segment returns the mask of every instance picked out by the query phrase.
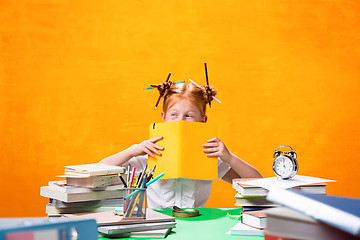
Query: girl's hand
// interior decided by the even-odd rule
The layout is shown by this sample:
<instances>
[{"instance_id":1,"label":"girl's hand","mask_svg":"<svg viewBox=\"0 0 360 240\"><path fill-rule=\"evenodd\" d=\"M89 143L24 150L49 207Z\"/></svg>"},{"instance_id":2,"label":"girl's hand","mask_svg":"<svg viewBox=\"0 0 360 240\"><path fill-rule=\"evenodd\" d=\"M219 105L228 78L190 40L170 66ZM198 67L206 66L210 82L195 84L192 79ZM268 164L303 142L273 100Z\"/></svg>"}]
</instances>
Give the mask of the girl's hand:
<instances>
[{"instance_id":1,"label":"girl's hand","mask_svg":"<svg viewBox=\"0 0 360 240\"><path fill-rule=\"evenodd\" d=\"M133 156L136 156L148 154L149 156L154 157L154 154L161 156L161 153L157 150L164 150L164 148L156 144L155 143L163 139L163 138L161 135L160 137L156 137L148 140L146 140L137 145L132 146L131 152Z\"/></svg>"},{"instance_id":2,"label":"girl's hand","mask_svg":"<svg viewBox=\"0 0 360 240\"><path fill-rule=\"evenodd\" d=\"M228 162L229 158L230 158L231 154L223 142L216 137L207 140L207 143L203 144L204 149L203 150L207 157L220 157L221 160L225 162Z\"/></svg>"}]
</instances>

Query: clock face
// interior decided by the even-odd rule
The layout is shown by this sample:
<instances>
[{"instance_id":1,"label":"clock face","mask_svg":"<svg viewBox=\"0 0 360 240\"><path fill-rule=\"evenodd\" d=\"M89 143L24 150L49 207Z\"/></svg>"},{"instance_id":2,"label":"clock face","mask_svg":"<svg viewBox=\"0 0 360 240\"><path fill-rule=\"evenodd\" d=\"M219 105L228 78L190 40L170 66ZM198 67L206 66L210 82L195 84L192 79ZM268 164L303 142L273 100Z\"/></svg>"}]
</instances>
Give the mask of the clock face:
<instances>
[{"instance_id":1,"label":"clock face","mask_svg":"<svg viewBox=\"0 0 360 240\"><path fill-rule=\"evenodd\" d=\"M274 160L273 169L276 174L282 178L288 178L293 177L294 171L297 170L297 166L295 166L295 161L291 159L291 158L287 156L281 155Z\"/></svg>"}]
</instances>

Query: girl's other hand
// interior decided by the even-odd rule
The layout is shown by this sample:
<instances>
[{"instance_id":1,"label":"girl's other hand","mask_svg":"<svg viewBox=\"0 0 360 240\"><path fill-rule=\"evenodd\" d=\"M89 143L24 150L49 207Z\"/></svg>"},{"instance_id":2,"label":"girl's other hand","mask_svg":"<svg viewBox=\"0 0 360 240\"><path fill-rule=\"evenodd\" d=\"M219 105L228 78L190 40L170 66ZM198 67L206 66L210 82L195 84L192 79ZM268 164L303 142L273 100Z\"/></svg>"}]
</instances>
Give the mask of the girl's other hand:
<instances>
[{"instance_id":1,"label":"girl's other hand","mask_svg":"<svg viewBox=\"0 0 360 240\"><path fill-rule=\"evenodd\" d=\"M216 137L207 140L207 143L203 144L204 149L203 150L207 157L220 157L221 160L225 162L228 162L229 157L230 159L231 154L223 142Z\"/></svg>"},{"instance_id":2,"label":"girl's other hand","mask_svg":"<svg viewBox=\"0 0 360 240\"><path fill-rule=\"evenodd\" d=\"M152 157L154 157L154 154L161 156L161 152L158 151L160 150L164 150L164 148L155 143L163 139L163 138L161 135L160 137L156 137L148 140L146 140L137 145L134 145L130 148L132 148L132 155L135 156L143 155L147 154Z\"/></svg>"}]
</instances>

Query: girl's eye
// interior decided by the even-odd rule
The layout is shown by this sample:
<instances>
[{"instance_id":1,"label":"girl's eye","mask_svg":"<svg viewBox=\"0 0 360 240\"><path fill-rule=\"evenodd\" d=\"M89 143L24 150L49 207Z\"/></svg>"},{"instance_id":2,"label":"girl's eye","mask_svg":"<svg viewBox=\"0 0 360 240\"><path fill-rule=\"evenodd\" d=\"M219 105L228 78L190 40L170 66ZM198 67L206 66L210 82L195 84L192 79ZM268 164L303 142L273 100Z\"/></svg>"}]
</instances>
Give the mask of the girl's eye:
<instances>
[{"instance_id":1,"label":"girl's eye","mask_svg":"<svg viewBox=\"0 0 360 240\"><path fill-rule=\"evenodd\" d=\"M186 115L186 118L192 118L192 115Z\"/></svg>"},{"instance_id":2,"label":"girl's eye","mask_svg":"<svg viewBox=\"0 0 360 240\"><path fill-rule=\"evenodd\" d=\"M173 117L178 115L175 113L171 113L171 117L172 115Z\"/></svg>"}]
</instances>

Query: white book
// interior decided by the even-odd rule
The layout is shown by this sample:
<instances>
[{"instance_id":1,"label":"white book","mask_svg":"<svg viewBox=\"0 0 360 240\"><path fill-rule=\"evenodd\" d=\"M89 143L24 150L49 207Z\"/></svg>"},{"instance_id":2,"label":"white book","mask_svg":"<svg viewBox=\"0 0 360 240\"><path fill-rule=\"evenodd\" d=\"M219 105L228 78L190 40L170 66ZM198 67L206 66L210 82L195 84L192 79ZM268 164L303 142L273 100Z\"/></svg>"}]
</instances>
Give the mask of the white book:
<instances>
[{"instance_id":1,"label":"white book","mask_svg":"<svg viewBox=\"0 0 360 240\"><path fill-rule=\"evenodd\" d=\"M127 233L117 234L111 237L122 238L166 238L169 233L171 232L172 228L165 228L167 229L150 230L142 231L138 231Z\"/></svg>"},{"instance_id":2,"label":"white book","mask_svg":"<svg viewBox=\"0 0 360 240\"><path fill-rule=\"evenodd\" d=\"M79 213L98 212L110 211L114 211L117 207L113 206L90 206L71 208L57 208L53 206L50 203L46 205L46 210L45 212L50 215L61 214ZM118 206L122 206L123 204L123 199L119 200Z\"/></svg>"},{"instance_id":3,"label":"white book","mask_svg":"<svg viewBox=\"0 0 360 240\"><path fill-rule=\"evenodd\" d=\"M267 217L266 219L266 214L265 210L257 210L255 211L246 211L242 213L242 217L241 221L245 224L256 228L259 229L263 229L266 227L266 223Z\"/></svg>"},{"instance_id":4,"label":"white book","mask_svg":"<svg viewBox=\"0 0 360 240\"><path fill-rule=\"evenodd\" d=\"M69 193L53 188L49 186L42 186L40 189L40 195L44 197L55 199L65 202L76 202L87 201L98 200L114 198L123 198L124 196L124 190L122 189L110 190L102 191L80 192L82 193Z\"/></svg>"},{"instance_id":5,"label":"white book","mask_svg":"<svg viewBox=\"0 0 360 240\"><path fill-rule=\"evenodd\" d=\"M125 173L125 167L116 166L99 163L95 163L91 164L85 164L79 165L65 166L65 175L79 176L86 177L101 175L109 175L116 174L120 173L121 174Z\"/></svg>"},{"instance_id":6,"label":"white book","mask_svg":"<svg viewBox=\"0 0 360 240\"><path fill-rule=\"evenodd\" d=\"M138 231L154 230L159 229L164 229L173 228L176 226L176 222L161 222L159 223L152 223L134 224L120 225L112 226L108 226L98 227L98 232L107 236L115 235L118 234L131 232Z\"/></svg>"},{"instance_id":7,"label":"white book","mask_svg":"<svg viewBox=\"0 0 360 240\"><path fill-rule=\"evenodd\" d=\"M62 192L71 193L89 193L94 192L105 191L120 190L124 188L124 186L123 185L119 185L105 186L107 187L93 189L93 188L80 187L68 186L66 180L62 180L60 181L49 181L49 186L52 188Z\"/></svg>"},{"instance_id":8,"label":"white book","mask_svg":"<svg viewBox=\"0 0 360 240\"><path fill-rule=\"evenodd\" d=\"M96 188L100 188L108 186L115 185L123 184L118 174L113 174L115 175L102 175L87 177L83 177L67 175L66 181L67 185L72 186L81 187Z\"/></svg>"},{"instance_id":9,"label":"white book","mask_svg":"<svg viewBox=\"0 0 360 240\"><path fill-rule=\"evenodd\" d=\"M235 206L251 206L268 207L272 207L279 206L279 205L274 203L267 200L265 196L253 196L247 197L249 196L243 196L239 193L238 192L235 196L235 200L236 200Z\"/></svg>"},{"instance_id":10,"label":"white book","mask_svg":"<svg viewBox=\"0 0 360 240\"><path fill-rule=\"evenodd\" d=\"M264 230L261 230L247 225L242 223L243 222L239 222L234 226L233 226L227 234L236 235L252 235L263 236L264 234Z\"/></svg>"}]
</instances>

